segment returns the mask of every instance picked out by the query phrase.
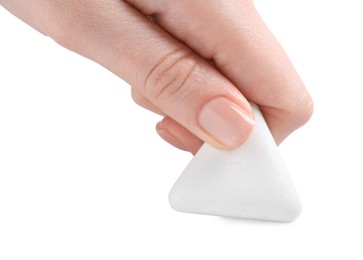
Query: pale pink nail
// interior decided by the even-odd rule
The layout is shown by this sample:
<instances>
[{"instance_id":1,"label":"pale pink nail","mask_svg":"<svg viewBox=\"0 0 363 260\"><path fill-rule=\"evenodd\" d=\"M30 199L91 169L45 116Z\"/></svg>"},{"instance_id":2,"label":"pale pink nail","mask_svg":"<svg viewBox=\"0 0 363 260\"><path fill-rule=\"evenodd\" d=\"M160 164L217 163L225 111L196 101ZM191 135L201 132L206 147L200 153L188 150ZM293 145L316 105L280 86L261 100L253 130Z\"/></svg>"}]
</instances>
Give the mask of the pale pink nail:
<instances>
[{"instance_id":1,"label":"pale pink nail","mask_svg":"<svg viewBox=\"0 0 363 260\"><path fill-rule=\"evenodd\" d=\"M252 113L244 111L241 107L224 97L218 97L208 102L201 110L198 120L201 127L208 133L220 142L230 148L235 148L247 140L254 126L254 121Z\"/></svg>"}]
</instances>

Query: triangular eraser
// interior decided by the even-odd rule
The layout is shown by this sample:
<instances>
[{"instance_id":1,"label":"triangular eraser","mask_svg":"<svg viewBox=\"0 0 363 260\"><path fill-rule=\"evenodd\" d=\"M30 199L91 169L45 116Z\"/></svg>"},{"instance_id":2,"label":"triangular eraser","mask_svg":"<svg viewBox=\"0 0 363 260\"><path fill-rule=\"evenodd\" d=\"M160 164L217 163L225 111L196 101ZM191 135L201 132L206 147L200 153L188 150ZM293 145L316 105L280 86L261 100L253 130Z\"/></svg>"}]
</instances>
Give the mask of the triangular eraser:
<instances>
[{"instance_id":1,"label":"triangular eraser","mask_svg":"<svg viewBox=\"0 0 363 260\"><path fill-rule=\"evenodd\" d=\"M291 222L299 216L301 209L300 200L272 136L260 111L256 105L252 104L256 122L254 130L248 140L241 146L233 150L219 150L207 144L203 145L174 185L169 195L170 204L175 210L184 212L242 218L286 222Z\"/></svg>"}]
</instances>

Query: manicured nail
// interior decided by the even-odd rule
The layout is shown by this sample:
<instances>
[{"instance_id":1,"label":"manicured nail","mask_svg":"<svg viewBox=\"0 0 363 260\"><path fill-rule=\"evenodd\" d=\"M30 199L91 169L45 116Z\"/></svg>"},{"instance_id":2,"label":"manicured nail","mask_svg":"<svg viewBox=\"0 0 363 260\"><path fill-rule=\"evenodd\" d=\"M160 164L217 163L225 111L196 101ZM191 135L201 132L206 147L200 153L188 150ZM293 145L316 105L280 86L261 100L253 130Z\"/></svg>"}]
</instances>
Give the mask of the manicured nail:
<instances>
[{"instance_id":1,"label":"manicured nail","mask_svg":"<svg viewBox=\"0 0 363 260\"><path fill-rule=\"evenodd\" d=\"M202 109L198 118L200 126L207 132L221 143L230 148L235 148L247 140L254 126L254 121L252 112L244 111L241 107L224 97L218 97L208 102Z\"/></svg>"}]
</instances>

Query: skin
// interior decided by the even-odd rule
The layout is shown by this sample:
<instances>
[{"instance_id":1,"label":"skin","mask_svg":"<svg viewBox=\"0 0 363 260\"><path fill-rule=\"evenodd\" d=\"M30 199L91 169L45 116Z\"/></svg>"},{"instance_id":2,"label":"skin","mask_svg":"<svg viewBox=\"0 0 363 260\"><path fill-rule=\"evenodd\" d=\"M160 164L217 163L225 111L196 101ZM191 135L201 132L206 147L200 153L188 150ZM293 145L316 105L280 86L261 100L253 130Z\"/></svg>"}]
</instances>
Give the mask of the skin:
<instances>
[{"instance_id":1,"label":"skin","mask_svg":"<svg viewBox=\"0 0 363 260\"><path fill-rule=\"evenodd\" d=\"M248 99L259 106L274 137L277 144L281 143L288 135L308 121L313 111L313 103L304 85L283 49L264 23L253 5L253 1L243 0L209 0L207 5L205 0L130 0L126 1L114 0L0 0L0 4L32 27L51 38L64 47L97 62L130 84L132 96L138 105L164 116L163 120L157 124L156 129L161 137L178 148L195 153L205 141L221 149L231 149L243 143L245 138L233 145L226 146L203 129L198 122L198 114L206 103L215 97L223 96L237 104L253 119Z\"/></svg>"}]
</instances>

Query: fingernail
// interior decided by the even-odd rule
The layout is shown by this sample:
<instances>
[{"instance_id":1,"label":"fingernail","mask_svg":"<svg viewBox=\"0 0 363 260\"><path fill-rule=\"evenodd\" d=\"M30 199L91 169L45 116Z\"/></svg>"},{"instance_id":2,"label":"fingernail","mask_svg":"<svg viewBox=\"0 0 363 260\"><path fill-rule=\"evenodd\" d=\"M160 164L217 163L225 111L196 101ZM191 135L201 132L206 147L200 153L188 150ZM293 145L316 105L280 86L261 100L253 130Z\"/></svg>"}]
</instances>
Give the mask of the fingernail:
<instances>
[{"instance_id":1,"label":"fingernail","mask_svg":"<svg viewBox=\"0 0 363 260\"><path fill-rule=\"evenodd\" d=\"M235 148L247 140L254 126L254 121L252 112L244 111L241 107L224 97L218 97L208 102L201 110L198 120L201 127L214 138L229 148Z\"/></svg>"}]
</instances>

